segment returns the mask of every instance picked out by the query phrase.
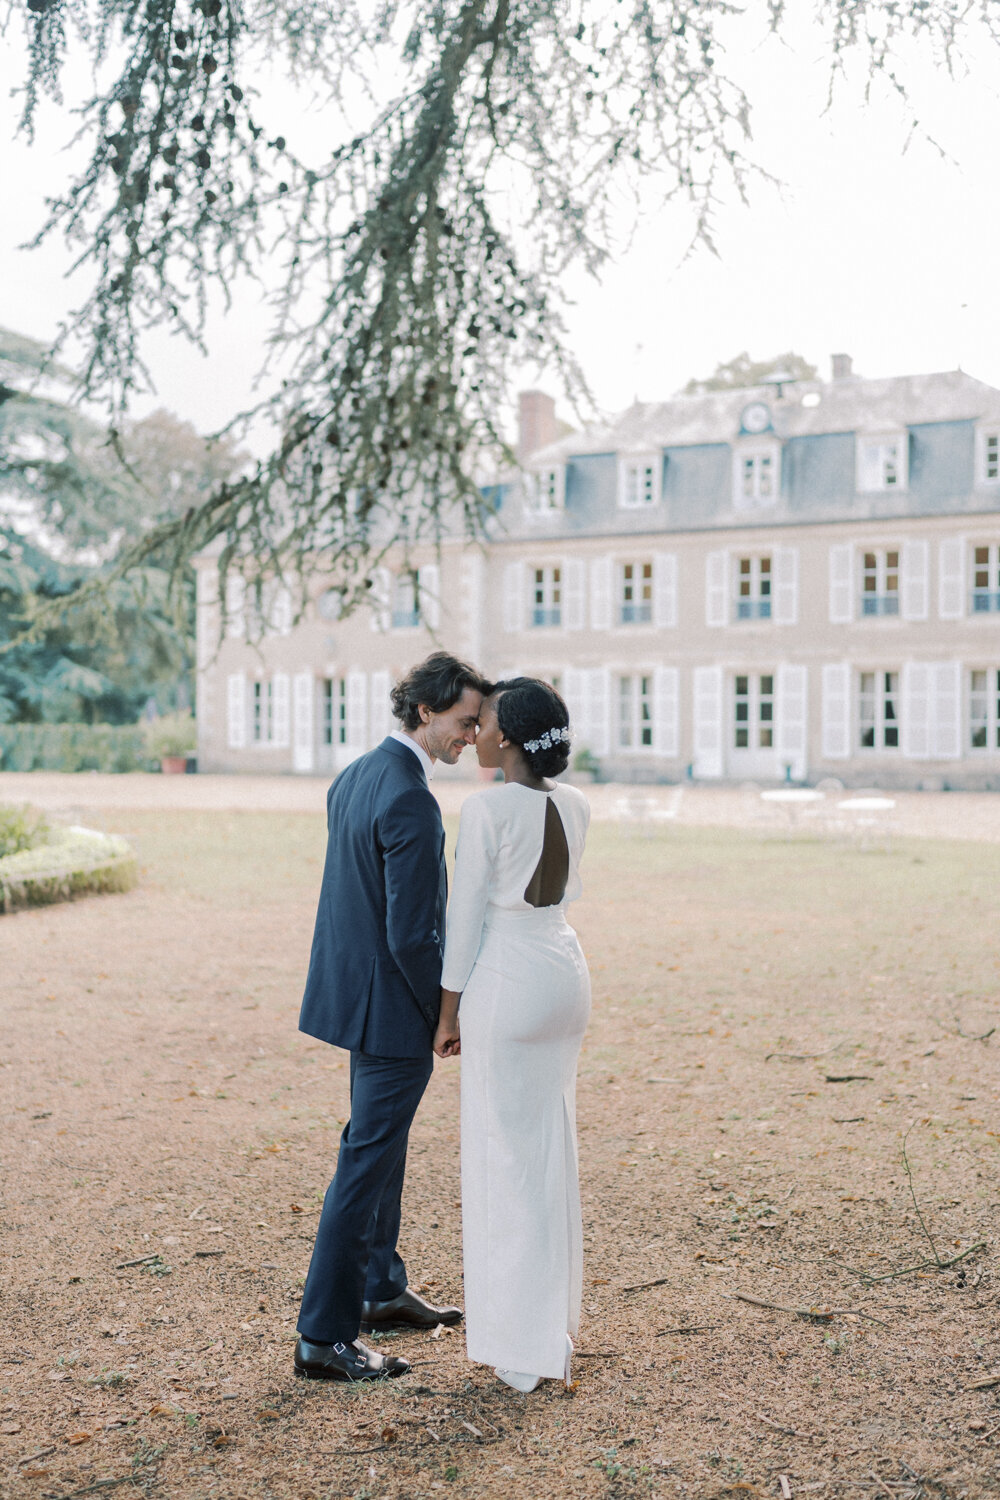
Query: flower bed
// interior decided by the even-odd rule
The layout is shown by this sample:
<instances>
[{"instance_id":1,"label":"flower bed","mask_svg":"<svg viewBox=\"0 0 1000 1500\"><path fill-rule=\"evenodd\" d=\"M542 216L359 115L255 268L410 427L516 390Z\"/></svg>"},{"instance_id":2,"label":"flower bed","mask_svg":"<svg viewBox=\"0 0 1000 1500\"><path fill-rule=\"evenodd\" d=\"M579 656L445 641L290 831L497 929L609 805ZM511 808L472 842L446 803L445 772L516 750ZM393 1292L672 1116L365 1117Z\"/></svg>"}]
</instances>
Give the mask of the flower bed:
<instances>
[{"instance_id":1,"label":"flower bed","mask_svg":"<svg viewBox=\"0 0 1000 1500\"><path fill-rule=\"evenodd\" d=\"M124 838L78 827L53 830L47 842L0 859L0 912L8 912L25 907L48 904L88 894L128 891L137 884L138 870L135 852Z\"/></svg>"}]
</instances>

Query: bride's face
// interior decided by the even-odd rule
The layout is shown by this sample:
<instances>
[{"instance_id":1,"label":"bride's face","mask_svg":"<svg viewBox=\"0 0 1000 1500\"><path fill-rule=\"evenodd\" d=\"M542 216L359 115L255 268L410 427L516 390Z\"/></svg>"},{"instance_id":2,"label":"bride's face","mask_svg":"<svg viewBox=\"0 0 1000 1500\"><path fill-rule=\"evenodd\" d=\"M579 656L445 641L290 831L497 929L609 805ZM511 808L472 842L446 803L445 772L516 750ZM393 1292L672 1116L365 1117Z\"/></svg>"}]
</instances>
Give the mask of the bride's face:
<instances>
[{"instance_id":1,"label":"bride's face","mask_svg":"<svg viewBox=\"0 0 1000 1500\"><path fill-rule=\"evenodd\" d=\"M500 744L503 737L499 724L497 713L497 697L493 696L483 701L479 717L479 727L475 747L480 766L487 768L495 768L501 765L502 761Z\"/></svg>"}]
</instances>

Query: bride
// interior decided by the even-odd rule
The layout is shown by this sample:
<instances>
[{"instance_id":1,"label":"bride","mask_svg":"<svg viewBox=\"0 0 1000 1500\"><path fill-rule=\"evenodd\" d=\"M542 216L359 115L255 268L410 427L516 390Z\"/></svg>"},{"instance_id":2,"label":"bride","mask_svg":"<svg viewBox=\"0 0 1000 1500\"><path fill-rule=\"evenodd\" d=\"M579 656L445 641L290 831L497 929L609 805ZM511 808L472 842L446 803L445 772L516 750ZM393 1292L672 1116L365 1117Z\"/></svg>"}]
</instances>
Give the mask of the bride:
<instances>
[{"instance_id":1,"label":"bride","mask_svg":"<svg viewBox=\"0 0 1000 1500\"><path fill-rule=\"evenodd\" d=\"M466 799L462 809L443 969L441 1012L433 1047L442 1058L462 1053L461 1158L467 1347L469 1359L495 1366L500 1380L527 1393L544 1378L570 1379L570 1361L579 1320L582 1278L582 1239L575 1125L576 1064L590 1009L590 976L576 934L566 921L565 904L582 894L578 870L589 820L589 805L579 789L552 782L567 767L570 738L566 705L552 686L533 678L500 682L482 707L476 748L480 766L503 769L504 782Z\"/></svg>"}]
</instances>

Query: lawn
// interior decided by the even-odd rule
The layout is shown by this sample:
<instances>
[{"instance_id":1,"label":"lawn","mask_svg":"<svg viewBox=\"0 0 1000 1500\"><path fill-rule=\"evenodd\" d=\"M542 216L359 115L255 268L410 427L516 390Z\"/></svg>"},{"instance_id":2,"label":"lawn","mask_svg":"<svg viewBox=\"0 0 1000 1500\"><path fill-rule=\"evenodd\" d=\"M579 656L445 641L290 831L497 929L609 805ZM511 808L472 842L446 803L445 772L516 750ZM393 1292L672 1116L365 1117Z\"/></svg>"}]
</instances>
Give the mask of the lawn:
<instances>
[{"instance_id":1,"label":"lawn","mask_svg":"<svg viewBox=\"0 0 1000 1500\"><path fill-rule=\"evenodd\" d=\"M0 1491L6 1497L126 1494L235 1500L458 1496L931 1496L953 1500L1000 1494L1000 1322L996 1260L1000 1118L997 1025L999 845L900 840L888 853L679 825L651 839L595 824L585 866L586 897L573 911L593 972L595 1013L580 1067L579 1122L586 1244L584 1318L573 1393L551 1383L525 1399L466 1361L460 1332L392 1338L415 1363L410 1377L372 1390L300 1383L290 1373L297 1300L348 1100L345 1057L295 1031L323 850L323 827L307 815L121 812L113 828L136 841L144 873L137 891L0 918L5 1175L2 1236L7 1333L0 1385ZM439 1065L413 1131L402 1243L413 1283L441 1301L461 1300L458 1176L458 1065Z\"/></svg>"}]
</instances>

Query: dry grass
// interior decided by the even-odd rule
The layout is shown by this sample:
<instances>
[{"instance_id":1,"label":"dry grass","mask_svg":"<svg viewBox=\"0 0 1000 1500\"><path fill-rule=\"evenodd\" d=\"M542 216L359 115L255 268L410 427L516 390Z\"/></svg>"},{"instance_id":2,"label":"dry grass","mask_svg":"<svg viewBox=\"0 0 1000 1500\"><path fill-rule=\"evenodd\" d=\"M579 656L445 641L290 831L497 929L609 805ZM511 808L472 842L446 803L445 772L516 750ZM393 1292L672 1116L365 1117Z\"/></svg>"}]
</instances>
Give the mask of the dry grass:
<instances>
[{"instance_id":1,"label":"dry grass","mask_svg":"<svg viewBox=\"0 0 1000 1500\"><path fill-rule=\"evenodd\" d=\"M461 1335L397 1337L416 1365L410 1378L373 1390L299 1384L289 1371L297 1297L347 1101L343 1057L294 1031L322 853L322 822L302 815L122 811L115 828L137 838L146 875L137 892L0 918L6 1166L3 1243L7 1335L0 1373L0 1493L8 1497L119 1493L203 1497L658 1496L979 1497L999 1493L1000 1386L971 1389L1000 1370L995 1228L999 1204L996 1036L973 1041L997 1022L996 900L1000 847L921 841L876 854L684 826L652 840L595 827L577 922L593 967L596 1011L581 1067L579 1110L587 1257L584 1324L575 1393L550 1384L524 1399L465 1361ZM461 1297L456 1066L439 1067L414 1129L404 1223L410 1279L443 1300ZM932 1257L901 1164L901 1135L909 1127L908 1152L919 1203L942 1260L989 1242L956 1266L873 1280ZM737 1292L793 1311L733 1299Z\"/></svg>"}]
</instances>

